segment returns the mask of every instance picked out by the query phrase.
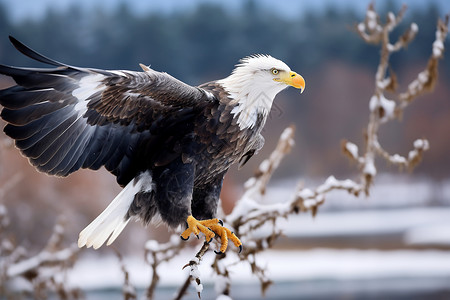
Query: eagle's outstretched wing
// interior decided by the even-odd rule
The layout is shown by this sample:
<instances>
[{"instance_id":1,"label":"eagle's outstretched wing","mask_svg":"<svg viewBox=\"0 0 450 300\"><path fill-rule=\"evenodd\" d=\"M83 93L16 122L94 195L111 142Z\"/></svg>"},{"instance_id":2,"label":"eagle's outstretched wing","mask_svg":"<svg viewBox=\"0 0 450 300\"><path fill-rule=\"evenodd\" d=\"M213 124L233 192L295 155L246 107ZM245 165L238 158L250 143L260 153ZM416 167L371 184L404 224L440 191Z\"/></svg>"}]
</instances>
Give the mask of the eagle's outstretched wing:
<instances>
[{"instance_id":1,"label":"eagle's outstretched wing","mask_svg":"<svg viewBox=\"0 0 450 300\"><path fill-rule=\"evenodd\" d=\"M165 73L161 73L149 69L145 72L113 71L73 67L50 59L30 49L10 36L11 43L22 53L38 61L55 66L52 68L19 68L0 65L0 73L12 77L18 85L0 91L0 104L4 107L0 116L8 123L4 130L6 134L16 140L16 145L38 170L54 175L65 176L81 168L99 169L103 165L116 176L119 184L124 185L140 172L153 165L164 165L179 156L184 146L183 142L193 130L192 120L201 113L202 108L214 97L201 89L187 85Z\"/></svg>"}]
</instances>

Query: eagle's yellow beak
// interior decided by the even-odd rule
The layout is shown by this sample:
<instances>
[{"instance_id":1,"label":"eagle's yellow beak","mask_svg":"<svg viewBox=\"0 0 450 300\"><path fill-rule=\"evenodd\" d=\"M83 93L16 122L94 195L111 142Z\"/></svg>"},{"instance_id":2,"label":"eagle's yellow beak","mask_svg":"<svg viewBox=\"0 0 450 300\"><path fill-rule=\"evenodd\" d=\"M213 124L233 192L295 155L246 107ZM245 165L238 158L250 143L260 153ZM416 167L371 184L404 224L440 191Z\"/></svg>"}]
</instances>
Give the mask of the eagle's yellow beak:
<instances>
[{"instance_id":1,"label":"eagle's yellow beak","mask_svg":"<svg viewBox=\"0 0 450 300\"><path fill-rule=\"evenodd\" d=\"M280 72L280 78L278 78L274 79L274 80L285 83L286 84L294 87L300 89L301 93L304 91L305 87L305 81L303 77L295 72L291 71L289 73L287 72Z\"/></svg>"}]
</instances>

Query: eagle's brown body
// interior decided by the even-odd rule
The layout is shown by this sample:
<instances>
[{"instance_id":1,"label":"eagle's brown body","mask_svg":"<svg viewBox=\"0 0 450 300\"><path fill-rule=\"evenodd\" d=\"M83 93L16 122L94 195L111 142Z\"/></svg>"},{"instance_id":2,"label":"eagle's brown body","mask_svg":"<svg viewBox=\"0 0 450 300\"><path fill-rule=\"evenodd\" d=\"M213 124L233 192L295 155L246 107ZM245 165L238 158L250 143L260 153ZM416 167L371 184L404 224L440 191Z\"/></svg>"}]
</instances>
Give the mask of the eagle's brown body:
<instances>
[{"instance_id":1,"label":"eagle's brown body","mask_svg":"<svg viewBox=\"0 0 450 300\"><path fill-rule=\"evenodd\" d=\"M158 214L169 226L179 226L191 215L198 219L212 218L215 214L224 176L230 166L238 162L243 164L262 147L264 140L260 134L275 95L289 84L303 89L304 82L282 62L268 56L249 57L227 78L196 87L190 86L166 74L143 67L144 72L112 71L72 67L44 57L11 38L13 45L25 55L55 67L47 69L19 68L0 65L0 73L11 77L17 82L16 86L0 91L0 103L3 107L1 116L7 123L4 132L16 140L15 144L38 170L52 175L65 176L81 168L97 169L103 166L117 177L117 181L124 189L111 204L80 236L79 245L101 246L111 234L110 242L115 239L131 217L137 217L148 223ZM259 88L259 76L263 85ZM277 76L281 71L284 77Z\"/></svg>"}]
</instances>

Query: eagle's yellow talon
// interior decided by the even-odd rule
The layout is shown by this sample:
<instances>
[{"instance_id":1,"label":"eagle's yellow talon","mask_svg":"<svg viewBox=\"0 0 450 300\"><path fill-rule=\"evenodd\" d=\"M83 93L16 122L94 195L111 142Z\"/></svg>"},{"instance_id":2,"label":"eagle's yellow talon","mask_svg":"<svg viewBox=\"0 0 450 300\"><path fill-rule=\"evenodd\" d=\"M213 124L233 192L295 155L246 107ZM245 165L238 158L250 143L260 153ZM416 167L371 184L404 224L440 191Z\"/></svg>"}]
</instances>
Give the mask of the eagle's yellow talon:
<instances>
[{"instance_id":1,"label":"eagle's yellow talon","mask_svg":"<svg viewBox=\"0 0 450 300\"><path fill-rule=\"evenodd\" d=\"M235 246L239 248L239 254L242 250L242 244L238 237L226 227L223 227L223 222L218 219L200 220L200 221L196 219L192 216L188 216L187 220L186 220L188 227L181 235L181 239L185 240L189 239L190 234L193 233L198 237L199 232L201 232L205 235L207 243L210 243L215 236L218 235L221 241L221 245L219 251L214 251L218 254L224 254L228 246L228 241L231 240Z\"/></svg>"},{"instance_id":2,"label":"eagle's yellow talon","mask_svg":"<svg viewBox=\"0 0 450 300\"><path fill-rule=\"evenodd\" d=\"M199 233L202 232L205 236L207 241L211 241L214 238L215 234L208 227L209 223L204 221L214 221L212 220L198 221L192 216L188 216L187 220L186 220L188 227L181 235L182 240L188 240L192 232L193 233L199 238Z\"/></svg>"}]
</instances>

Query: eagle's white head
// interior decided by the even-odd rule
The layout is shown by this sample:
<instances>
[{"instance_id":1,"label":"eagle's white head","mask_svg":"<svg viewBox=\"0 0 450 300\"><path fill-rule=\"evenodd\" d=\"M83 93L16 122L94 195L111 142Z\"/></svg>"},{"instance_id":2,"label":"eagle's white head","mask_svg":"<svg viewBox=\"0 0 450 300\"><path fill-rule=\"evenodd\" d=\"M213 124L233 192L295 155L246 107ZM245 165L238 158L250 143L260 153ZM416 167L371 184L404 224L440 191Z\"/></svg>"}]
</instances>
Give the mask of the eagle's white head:
<instances>
[{"instance_id":1,"label":"eagle's white head","mask_svg":"<svg viewBox=\"0 0 450 300\"><path fill-rule=\"evenodd\" d=\"M305 88L305 81L302 76L293 71L283 62L268 55L254 55L242 59L233 71L231 75L224 79L218 81L231 96L236 106L232 111L241 129L254 127L258 114L262 114L265 120L270 111L274 99L277 94L288 86L292 86L301 90L302 93Z\"/></svg>"}]
</instances>

